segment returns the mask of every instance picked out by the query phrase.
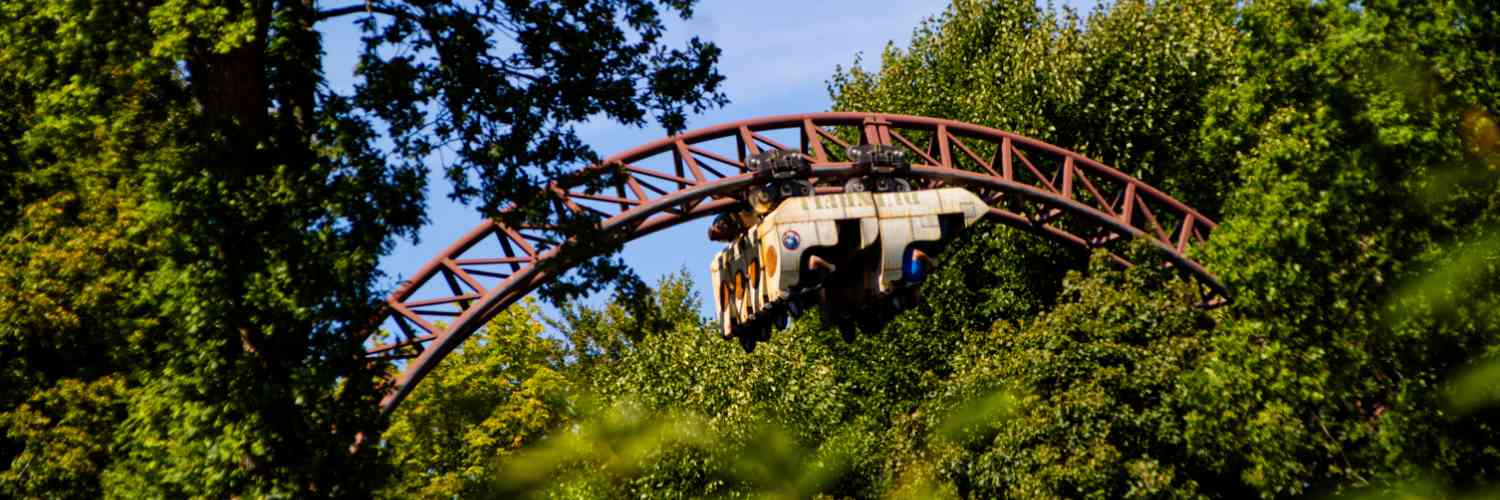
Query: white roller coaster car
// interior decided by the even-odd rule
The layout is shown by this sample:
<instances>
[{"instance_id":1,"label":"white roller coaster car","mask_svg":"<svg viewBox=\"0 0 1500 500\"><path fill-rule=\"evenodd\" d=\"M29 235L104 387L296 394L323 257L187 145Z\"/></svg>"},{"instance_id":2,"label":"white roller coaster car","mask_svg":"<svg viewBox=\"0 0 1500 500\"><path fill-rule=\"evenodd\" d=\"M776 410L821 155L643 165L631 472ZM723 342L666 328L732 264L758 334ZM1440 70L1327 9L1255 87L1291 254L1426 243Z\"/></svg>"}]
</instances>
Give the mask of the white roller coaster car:
<instances>
[{"instance_id":1,"label":"white roller coaster car","mask_svg":"<svg viewBox=\"0 0 1500 500\"><path fill-rule=\"evenodd\" d=\"M962 188L911 190L909 182L900 177L906 167L899 150L885 146L857 146L850 151L858 172L867 174L848 180L843 193L815 195L812 183L794 178L809 165L805 155L780 151L751 158L751 168L772 171L749 195L752 211L722 214L710 230L710 237L730 244L713 259L710 269L718 315L725 338L737 338L748 352L760 341L768 340L771 328L785 328L790 319L813 305L821 306L824 322L838 326L850 339L856 324L885 318L913 302L915 286L931 271L934 255L957 234L983 216L989 208L978 196Z\"/></svg>"}]
</instances>

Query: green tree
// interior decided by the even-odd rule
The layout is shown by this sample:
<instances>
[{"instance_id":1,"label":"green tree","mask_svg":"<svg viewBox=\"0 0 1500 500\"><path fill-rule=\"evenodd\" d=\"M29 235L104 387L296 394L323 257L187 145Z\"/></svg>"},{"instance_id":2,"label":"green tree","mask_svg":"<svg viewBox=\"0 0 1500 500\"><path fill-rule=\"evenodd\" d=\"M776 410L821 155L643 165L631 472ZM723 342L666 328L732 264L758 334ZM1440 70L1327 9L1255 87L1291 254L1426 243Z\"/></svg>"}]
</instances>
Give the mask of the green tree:
<instances>
[{"instance_id":1,"label":"green tree","mask_svg":"<svg viewBox=\"0 0 1500 500\"><path fill-rule=\"evenodd\" d=\"M1125 1L1099 7L1085 21L1069 10L1056 11L1033 1L998 0L958 2L917 28L907 49L886 48L877 73L855 66L835 73L829 89L836 109L880 111L935 116L980 124L1027 135L1084 153L1155 184L1212 213L1230 176L1216 176L1198 166L1197 140L1205 111L1202 97L1230 78L1237 33L1232 2L1194 0L1156 3ZM1086 254L1007 227L974 229L943 256L944 266L922 290L927 302L896 320L881 333L841 351L838 358L852 362L843 372L862 381L875 415L910 413L953 374L952 360L971 331L988 331L996 321L1025 322L1055 305L1066 272L1085 268Z\"/></svg>"},{"instance_id":2,"label":"green tree","mask_svg":"<svg viewBox=\"0 0 1500 500\"><path fill-rule=\"evenodd\" d=\"M443 370L435 371L394 417L382 444L390 449L394 465L401 473L382 493L393 498L444 498L476 496L475 485L486 482L498 472L492 468L499 458L536 441L569 419L570 382L565 376L561 342L544 336L538 307L530 300L508 308L449 356Z\"/></svg>"},{"instance_id":3,"label":"green tree","mask_svg":"<svg viewBox=\"0 0 1500 500\"><path fill-rule=\"evenodd\" d=\"M949 118L1010 131L1069 148L1143 179L1212 216L1223 197L1226 177L1200 168L1197 135L1207 109L1202 97L1234 75L1233 59L1240 34L1233 24L1235 2L1219 0L1185 0L1161 2L1130 0L1101 4L1084 19L1070 9L1059 10L1022 0L967 0L958 2L917 28L906 50L888 46L882 55L878 72L864 71L857 59L850 68L836 71L828 87L836 110L877 111Z\"/></svg>"},{"instance_id":4,"label":"green tree","mask_svg":"<svg viewBox=\"0 0 1500 500\"><path fill-rule=\"evenodd\" d=\"M1007 458L969 462L953 478L990 488L1067 496L1089 492L1144 493L1129 481L1147 471L1173 494L1249 492L1270 496L1367 487L1390 488L1412 481L1459 489L1494 483L1492 410L1451 410L1455 376L1493 361L1497 330L1493 255L1496 199L1496 19L1493 6L1467 2L1449 4L1365 2L1358 5L1269 0L1244 4L1123 2L1097 10L1084 26L1021 2L963 2L917 31L909 51L887 50L879 75L853 69L834 78L837 106L928 114L997 125L1095 155L1218 215L1224 223L1202 258L1234 290L1235 300L1208 330L1188 321L1158 335L1206 337L1177 359L1169 396L1148 407L1183 424L1119 433L1119 415L1072 416L1070 412L1109 400L1143 402L1118 385L1090 395L1035 400L1023 415L1064 415L1038 424L1070 432L1104 428L1102 448L1032 428L1027 442L1000 439L973 452ZM1084 342L1060 352L1047 364L998 353L990 363L1026 367L999 380L1049 392L1027 381L1067 366L1094 372L1089 363L1069 364L1100 346ZM1091 325L1070 338L1107 338L1112 328L1066 312L1088 294L1068 298L1019 332L1042 327L1057 314ZM1125 304L1151 304L1145 290L1118 297ZM1084 460L1091 449L1109 451L1094 463ZM1021 252L1012 265L1030 267ZM962 381L939 378L936 388Z\"/></svg>"},{"instance_id":5,"label":"green tree","mask_svg":"<svg viewBox=\"0 0 1500 500\"><path fill-rule=\"evenodd\" d=\"M1495 484L1494 414L1454 413L1445 403L1450 381L1465 366L1493 358L1500 331L1495 305L1500 288L1493 259L1471 257L1494 250L1500 180L1491 134L1500 83L1495 74L1497 25L1493 6L1464 3L1446 4L1371 2L1360 5L1259 1L1244 10L1241 22L1248 34L1239 63L1245 78L1214 93L1204 150L1222 168L1234 168L1244 184L1228 201L1224 223L1204 258L1237 294L1212 355L1188 384L1204 401L1185 431L1194 447L1215 467L1238 472L1244 484L1270 495L1366 486L1379 489L1422 478L1451 489Z\"/></svg>"},{"instance_id":6,"label":"green tree","mask_svg":"<svg viewBox=\"0 0 1500 500\"><path fill-rule=\"evenodd\" d=\"M996 323L993 329L969 332L954 362L958 370L923 404L923 428L940 428L940 417L995 392L1021 395L1003 425L982 426L958 439L923 443L944 480L965 497L1006 497L1115 498L1130 496L1194 496L1223 488L1186 458L1188 450L1181 436L1180 378L1191 371L1207 346L1207 336L1215 322L1196 304L1194 288L1158 268L1140 265L1118 273L1103 254L1095 255L1088 275L1072 274L1058 306L1030 321ZM1137 248L1137 256L1146 257L1151 249Z\"/></svg>"},{"instance_id":7,"label":"green tree","mask_svg":"<svg viewBox=\"0 0 1500 500\"><path fill-rule=\"evenodd\" d=\"M1127 1L1101 6L1083 20L1070 10L1056 11L1029 1L958 2L917 29L907 49L886 48L877 73L854 66L836 73L829 87L837 109L882 111L944 117L1021 133L1081 152L1151 182L1213 214L1233 178L1199 168L1198 138L1206 112L1205 95L1232 78L1237 39L1234 4L1214 1L1149 2ZM1087 370L1088 362L1064 363L1071 355L1090 360L1087 353L1060 352L1051 366L1015 358L1029 355L1001 336L988 334L997 322L1011 325L1000 330L1055 334L1058 326L1041 326L1058 302L1065 272L1084 269L1084 255L1010 228L975 229L943 256L944 266L922 289L926 303L900 317L880 332L845 348L833 347L847 363L839 374L857 380L864 397L856 398L867 451L861 473L872 479L865 495L895 492L918 476L969 494L1111 491L1099 479L1124 469L1072 470L1073 479L1092 478L1091 486L1042 477L1069 466L1048 462L1045 449L1031 451L1031 465L1004 466L1031 445L1071 450L1058 434L1078 420L1055 420L1028 441L979 446L961 454L929 442L939 418L963 404L950 394L983 397L969 373L977 351L994 358L986 363L1024 364L1031 370ZM1040 388L1048 409L1103 401L1072 401L1062 389ZM979 388L1036 389L1025 376L1013 372L1005 384L991 383ZM1159 305L1163 299L1116 297L1114 301ZM1088 331L1100 343L1113 338L1113 330ZM1075 306L1058 318L1088 319ZM1136 285L1133 281L1100 281L1093 287ZM1152 453L1100 439L1143 457ZM1095 429L1112 429L1109 421L1089 421ZM974 342L1001 342L1001 346L973 347ZM1073 348L1099 349L1089 341Z\"/></svg>"},{"instance_id":8,"label":"green tree","mask_svg":"<svg viewBox=\"0 0 1500 500\"><path fill-rule=\"evenodd\" d=\"M0 272L0 353L7 361L0 390L1 495L21 497L360 495L384 479L380 452L349 455L354 432L374 426L374 396L363 384L381 368L358 361L359 338L378 302L376 262L401 237L413 238L424 219L425 160L441 146L460 153L447 169L459 196L492 215L509 200L522 206L516 217L554 219L536 199L541 180L594 159L570 126L593 115L639 126L650 116L669 129L681 128L685 111L719 104L716 47L695 40L676 50L660 43L663 10L689 16L691 2L366 2L328 7L312 1L57 2L24 0L0 4ZM352 96L331 91L321 70L324 53L317 26L352 15L366 34ZM607 278L615 268L607 257L585 265ZM559 289L568 292L591 287L572 280Z\"/></svg>"},{"instance_id":9,"label":"green tree","mask_svg":"<svg viewBox=\"0 0 1500 500\"><path fill-rule=\"evenodd\" d=\"M1055 90L1073 64L1108 73L1107 51L1073 60L1070 47L1091 45L1078 40L1131 40L1129 29L1143 30L1191 10L1193 3L1119 4L1098 11L1079 32L1059 28L1055 17L1010 3L962 4L917 32L909 54L888 50L878 78L854 70L834 83L856 107L889 103L964 117L983 105L962 100L966 89L1011 89L979 97L1001 109L989 121L1071 147L1098 152L1098 140L1065 138L1070 133L1112 138L1110 122L1161 124L1138 130L1196 139L1128 142L1171 146L1180 162L1157 162L1151 171L1107 152L1093 153L1222 215L1222 225L1202 258L1236 294L1210 328L1183 316L1112 316L1120 307L1170 310L1129 279L1109 303L1070 294L1033 323L1023 322L992 341L1040 350L983 354L991 384L1035 390L1017 428L943 462L960 490L1067 496L1252 492L1264 496L1395 488L1417 480L1440 492L1494 484L1493 406L1455 410L1449 401L1494 359L1500 326L1496 319L1496 145L1495 14L1492 6L1475 4L1317 3L1269 0L1229 10L1205 9L1217 30L1155 28L1160 33L1219 33L1215 36L1163 41L1168 53L1156 53L1096 82L1121 81L1120 94L1092 84L1081 95L1152 96L1162 87L1193 98L1164 106L1135 105L1144 115L1067 118L1067 132L1049 130L1068 93ZM1103 341L1155 317L1153 338L1177 340L1153 350L1170 359L1166 371L1139 372L1144 360ZM1164 79L1153 61L1193 62L1194 40L1232 42L1232 49L1207 57L1210 77L1201 81ZM940 391L959 391L973 382L965 375L935 382ZM1154 109L1188 110L1175 122L1150 112ZM1133 374L1112 384L1094 382L1111 373ZM1111 402L1126 403L1114 413L1093 413ZM1054 319L1067 318L1078 328L1059 329ZM1142 46L1128 43L1117 47L1132 54ZM994 71L989 59L1016 70ZM1011 27L995 32L972 26ZM1141 397L1142 383L1156 395Z\"/></svg>"}]
</instances>

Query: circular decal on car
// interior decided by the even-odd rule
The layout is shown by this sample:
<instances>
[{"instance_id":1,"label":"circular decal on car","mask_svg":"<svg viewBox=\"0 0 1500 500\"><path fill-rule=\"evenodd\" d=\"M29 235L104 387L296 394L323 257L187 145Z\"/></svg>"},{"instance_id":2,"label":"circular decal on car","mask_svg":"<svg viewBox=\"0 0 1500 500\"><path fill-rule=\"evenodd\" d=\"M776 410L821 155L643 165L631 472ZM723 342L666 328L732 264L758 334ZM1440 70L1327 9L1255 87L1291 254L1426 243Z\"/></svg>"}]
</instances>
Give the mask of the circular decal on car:
<instances>
[{"instance_id":1,"label":"circular decal on car","mask_svg":"<svg viewBox=\"0 0 1500 500\"><path fill-rule=\"evenodd\" d=\"M784 248L788 250L796 250L800 245L800 236L795 230L788 230L782 234L782 243Z\"/></svg>"}]
</instances>

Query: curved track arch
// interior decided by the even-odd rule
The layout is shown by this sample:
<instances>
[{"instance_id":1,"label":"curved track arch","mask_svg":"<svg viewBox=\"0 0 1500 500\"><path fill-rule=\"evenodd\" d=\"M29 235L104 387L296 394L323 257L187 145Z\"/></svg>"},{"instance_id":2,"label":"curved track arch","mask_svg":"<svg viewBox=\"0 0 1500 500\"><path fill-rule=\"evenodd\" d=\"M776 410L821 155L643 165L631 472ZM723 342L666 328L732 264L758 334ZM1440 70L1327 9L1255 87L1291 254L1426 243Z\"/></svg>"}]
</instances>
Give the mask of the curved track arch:
<instances>
[{"instance_id":1,"label":"curved track arch","mask_svg":"<svg viewBox=\"0 0 1500 500\"><path fill-rule=\"evenodd\" d=\"M1168 265L1182 270L1199 284L1205 306L1225 302L1227 292L1215 277L1186 255L1191 245L1205 240L1217 225L1200 213L1139 180L1076 153L1026 137L976 125L940 119L886 114L828 112L767 117L707 127L655 141L607 158L600 165L579 171L579 178L609 179L575 191L554 182L550 187L559 204L572 211L599 218L601 230L619 231L628 240L741 205L738 195L754 182L743 163L748 156L769 148L801 151L814 159L811 178L826 179L850 175L851 166L843 152L853 143L895 144L909 150L912 176L926 187L949 185L970 188L992 205L988 218L1059 241L1088 248L1108 247L1120 264L1131 265L1113 251L1118 242L1143 236L1160 249ZM404 360L381 402L381 413L387 416L440 361L492 317L571 265L558 255L563 244L541 227L510 227L494 220L479 224L425 264L388 297L381 319L392 339L366 338L365 345L368 358ZM819 186L819 192L837 192L840 188Z\"/></svg>"}]
</instances>

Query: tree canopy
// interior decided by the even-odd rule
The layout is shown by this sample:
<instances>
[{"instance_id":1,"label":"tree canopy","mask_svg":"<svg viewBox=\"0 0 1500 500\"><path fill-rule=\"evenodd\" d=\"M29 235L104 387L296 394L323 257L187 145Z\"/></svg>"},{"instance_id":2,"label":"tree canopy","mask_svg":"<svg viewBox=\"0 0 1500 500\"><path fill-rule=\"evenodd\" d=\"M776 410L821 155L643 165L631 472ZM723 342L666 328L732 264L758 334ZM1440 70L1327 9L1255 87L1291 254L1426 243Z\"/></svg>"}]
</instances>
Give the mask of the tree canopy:
<instances>
[{"instance_id":1,"label":"tree canopy","mask_svg":"<svg viewBox=\"0 0 1500 500\"><path fill-rule=\"evenodd\" d=\"M694 39L681 48L662 43L663 15L691 15L691 1L465 2L351 2L348 6L297 0L51 2L24 0L0 4L0 262L0 355L6 360L0 392L0 496L46 498L111 496L200 497L360 496L382 482L388 459L379 453L348 454L355 430L371 428L375 395L359 392L378 368L359 361L359 338L382 296L376 262L401 238L414 238L425 219L424 186L430 157L440 150L458 153L445 167L458 197L490 215L509 202L520 217L549 217L532 199L548 179L595 158L571 125L595 116L637 126L652 118L670 130L682 128L684 113L721 103L716 46ZM357 67L353 94L341 94L328 85L318 24L353 16L364 34Z\"/></svg>"},{"instance_id":2,"label":"tree canopy","mask_svg":"<svg viewBox=\"0 0 1500 500\"><path fill-rule=\"evenodd\" d=\"M834 109L940 116L1027 134L1116 166L1203 210L1221 224L1193 256L1227 284L1233 300L1218 309L1197 308L1192 286L1157 265L1116 268L1104 254L1086 254L1000 226L976 226L948 247L916 306L849 342L808 314L749 355L717 337L684 273L649 288L621 287L600 307L570 302L548 319L529 301L505 311L448 358L394 415L373 453L348 455L349 430L372 420L373 395L335 390L375 368L354 364L350 338L376 298L374 259L421 224L422 158L456 140L462 159L447 168L459 195L493 216L550 217L534 189L561 166L593 159L566 124L599 113L635 125L649 115L673 129L686 111L718 102L713 46L661 47L658 5L634 2L373 4L317 9L302 3L216 6L170 1L139 14L40 2L6 3L0 41L1 138L0 350L9 360L0 394L0 493L21 497L87 496L682 497L1250 497L1398 495L1485 497L1500 484L1500 117L1500 14L1492 2L1121 0L1082 14L1025 0L961 0L916 28L906 48L888 47L875 68L836 69L828 82ZM359 93L342 97L319 84L317 21L359 15L367 33ZM1151 263L1148 245L1134 245L1130 260ZM223 97L258 92L259 107ZM589 277L620 271L607 259ZM689 3L659 5L686 16Z\"/></svg>"}]
</instances>

